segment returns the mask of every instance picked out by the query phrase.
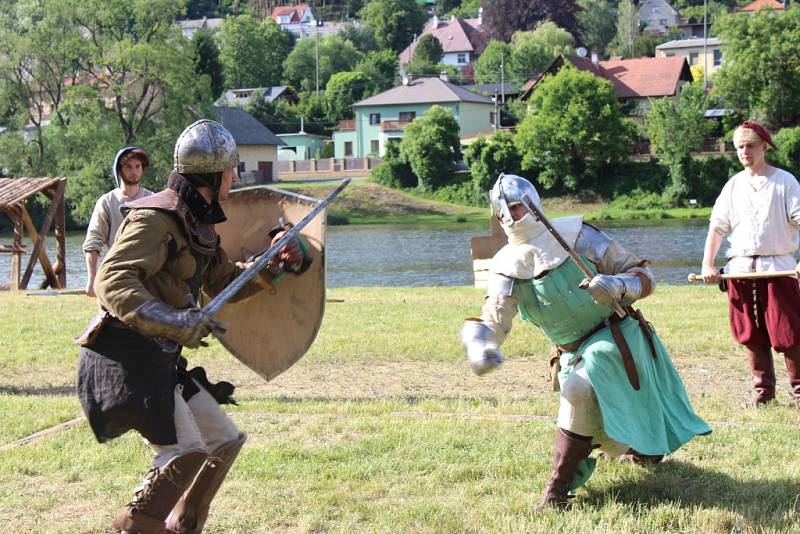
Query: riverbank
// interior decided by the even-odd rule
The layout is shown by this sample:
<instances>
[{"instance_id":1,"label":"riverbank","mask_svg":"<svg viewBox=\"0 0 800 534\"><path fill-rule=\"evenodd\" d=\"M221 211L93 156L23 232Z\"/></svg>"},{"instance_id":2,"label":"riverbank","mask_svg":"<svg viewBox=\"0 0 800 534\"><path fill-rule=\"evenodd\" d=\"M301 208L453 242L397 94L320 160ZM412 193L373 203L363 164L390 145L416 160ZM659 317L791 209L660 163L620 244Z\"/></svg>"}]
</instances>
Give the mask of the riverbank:
<instances>
[{"instance_id":1,"label":"riverbank","mask_svg":"<svg viewBox=\"0 0 800 534\"><path fill-rule=\"evenodd\" d=\"M725 297L714 287L661 287L640 306L657 329L684 380L695 409L715 430L710 436L696 438L660 464L647 467L601 461L586 487L579 491L568 514L534 510L550 472L558 395L547 389L547 341L531 327L514 327L503 347L508 361L497 371L479 378L472 374L460 351L458 332L464 317L477 313L483 299L482 289L455 288L344 288L332 290L320 334L308 353L288 371L267 384L213 341L207 348L185 352L191 364L207 367L210 378L234 381L239 405L224 407L249 439L213 505L207 526L209 532L771 532L795 532L800 516L796 498L800 461L790 444L800 439L800 411L789 406L785 373L778 364L778 404L761 410L742 409L751 389L745 354L729 337ZM32 433L73 420L81 412L74 391L77 349L71 342L97 307L86 297L31 297L0 293L0 341L4 348L0 356L0 473L0 522L8 532L106 532L116 509L126 503L152 458L142 441L133 432L100 446L84 421L23 445L3 447Z\"/></svg>"},{"instance_id":2,"label":"riverbank","mask_svg":"<svg viewBox=\"0 0 800 534\"><path fill-rule=\"evenodd\" d=\"M403 191L382 186L366 179L353 181L328 209L328 220L330 225L359 224L383 224L426 223L430 224L476 222L488 222L488 207L475 207L432 200L411 191ZM587 220L599 221L685 219L709 219L711 208L644 209L640 210L614 208L600 199L582 200L574 196L543 198L544 209L552 217L579 214L583 214ZM317 198L322 198L334 189L336 182L279 182L275 187Z\"/></svg>"}]
</instances>

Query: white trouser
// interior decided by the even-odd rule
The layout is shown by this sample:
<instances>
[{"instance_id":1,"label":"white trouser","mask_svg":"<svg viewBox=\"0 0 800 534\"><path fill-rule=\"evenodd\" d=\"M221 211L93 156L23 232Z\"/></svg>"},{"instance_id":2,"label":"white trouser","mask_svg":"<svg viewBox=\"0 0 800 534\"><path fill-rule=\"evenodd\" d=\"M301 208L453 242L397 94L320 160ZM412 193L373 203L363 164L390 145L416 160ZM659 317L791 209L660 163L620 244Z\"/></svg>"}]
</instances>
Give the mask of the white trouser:
<instances>
[{"instance_id":1,"label":"white trouser","mask_svg":"<svg viewBox=\"0 0 800 534\"><path fill-rule=\"evenodd\" d=\"M561 388L559 411L557 421L558 426L563 429L582 436L591 436L593 444L598 445L608 455L612 457L618 456L628 451L629 446L608 437L605 432L602 415L594 390L585 368L584 362L580 361L574 368Z\"/></svg>"},{"instance_id":2,"label":"white trouser","mask_svg":"<svg viewBox=\"0 0 800 534\"><path fill-rule=\"evenodd\" d=\"M221 446L238 438L240 431L234 424L207 390L194 381L200 391L187 402L182 398L182 385L177 385L175 391L175 406L174 417L177 440L177 444L167 445L158 445L147 442L155 455L153 466L159 468L166 464L169 460L181 454L192 451L204 451L208 453L213 453Z\"/></svg>"}]
</instances>

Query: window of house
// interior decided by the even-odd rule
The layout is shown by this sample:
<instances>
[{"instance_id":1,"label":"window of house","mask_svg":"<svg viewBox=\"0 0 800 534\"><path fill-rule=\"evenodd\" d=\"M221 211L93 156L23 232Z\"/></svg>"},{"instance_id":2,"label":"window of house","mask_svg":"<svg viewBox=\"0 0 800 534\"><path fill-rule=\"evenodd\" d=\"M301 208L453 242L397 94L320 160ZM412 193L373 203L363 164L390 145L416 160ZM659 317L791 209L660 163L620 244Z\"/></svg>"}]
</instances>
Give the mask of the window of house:
<instances>
[{"instance_id":1,"label":"window of house","mask_svg":"<svg viewBox=\"0 0 800 534\"><path fill-rule=\"evenodd\" d=\"M370 113L369 118L369 124L372 125L376 125L380 124L380 122L381 118L380 113Z\"/></svg>"},{"instance_id":2,"label":"window of house","mask_svg":"<svg viewBox=\"0 0 800 534\"><path fill-rule=\"evenodd\" d=\"M697 65L698 63L699 56L697 52L693 53L689 53L689 61L690 65Z\"/></svg>"},{"instance_id":3,"label":"window of house","mask_svg":"<svg viewBox=\"0 0 800 534\"><path fill-rule=\"evenodd\" d=\"M238 168L238 173L241 177L242 174L246 172L246 162L242 161L240 161Z\"/></svg>"},{"instance_id":4,"label":"window of house","mask_svg":"<svg viewBox=\"0 0 800 534\"><path fill-rule=\"evenodd\" d=\"M467 62L467 54L465 53L461 53L457 54L457 63L462 64L466 64Z\"/></svg>"},{"instance_id":5,"label":"window of house","mask_svg":"<svg viewBox=\"0 0 800 534\"><path fill-rule=\"evenodd\" d=\"M665 55L665 57L674 57L675 54L671 52L666 52Z\"/></svg>"},{"instance_id":6,"label":"window of house","mask_svg":"<svg viewBox=\"0 0 800 534\"><path fill-rule=\"evenodd\" d=\"M722 63L722 51L720 50L714 50L713 53L713 62L714 66L720 66Z\"/></svg>"},{"instance_id":7,"label":"window of house","mask_svg":"<svg viewBox=\"0 0 800 534\"><path fill-rule=\"evenodd\" d=\"M352 142L347 140L344 144L344 156L349 157L353 155L353 151Z\"/></svg>"},{"instance_id":8,"label":"window of house","mask_svg":"<svg viewBox=\"0 0 800 534\"><path fill-rule=\"evenodd\" d=\"M379 152L379 142L376 138L375 140L371 140L370 145L370 150L372 154L376 154L376 156Z\"/></svg>"},{"instance_id":9,"label":"window of house","mask_svg":"<svg viewBox=\"0 0 800 534\"><path fill-rule=\"evenodd\" d=\"M494 111L490 111L489 114L489 119L490 125L495 126L496 126L496 114Z\"/></svg>"},{"instance_id":10,"label":"window of house","mask_svg":"<svg viewBox=\"0 0 800 534\"><path fill-rule=\"evenodd\" d=\"M399 120L402 121L412 121L415 119L416 113L412 111L408 112L400 112L399 115Z\"/></svg>"}]
</instances>

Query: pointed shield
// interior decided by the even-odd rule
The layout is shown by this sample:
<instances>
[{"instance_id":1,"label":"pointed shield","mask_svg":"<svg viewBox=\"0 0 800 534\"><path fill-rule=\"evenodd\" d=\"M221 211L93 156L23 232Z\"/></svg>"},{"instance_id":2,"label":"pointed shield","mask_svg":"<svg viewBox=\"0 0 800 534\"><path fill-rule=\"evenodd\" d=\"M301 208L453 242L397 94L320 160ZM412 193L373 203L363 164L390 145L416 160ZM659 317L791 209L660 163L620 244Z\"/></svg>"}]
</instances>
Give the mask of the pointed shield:
<instances>
[{"instance_id":1,"label":"pointed shield","mask_svg":"<svg viewBox=\"0 0 800 534\"><path fill-rule=\"evenodd\" d=\"M219 339L229 352L267 380L274 378L294 364L307 351L317 334L324 314L325 296L325 214L324 210L301 230L300 234L307 245L313 261L309 269L299 276L288 274L271 286L245 299L225 305L214 317L227 324L227 332ZM268 247L271 240L268 235L269 230L276 226L281 217L285 223L296 223L314 208L318 200L293 193L260 186L233 190L223 206L228 221L216 226L223 248L232 261L242 261Z\"/></svg>"}]
</instances>

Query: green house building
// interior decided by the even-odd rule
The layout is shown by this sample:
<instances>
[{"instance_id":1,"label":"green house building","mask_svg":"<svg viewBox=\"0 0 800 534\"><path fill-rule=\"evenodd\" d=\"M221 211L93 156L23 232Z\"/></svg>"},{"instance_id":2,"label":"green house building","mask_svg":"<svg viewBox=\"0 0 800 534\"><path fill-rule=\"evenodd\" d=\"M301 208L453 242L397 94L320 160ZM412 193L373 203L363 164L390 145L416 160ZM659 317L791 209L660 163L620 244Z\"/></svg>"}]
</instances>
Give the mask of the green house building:
<instances>
[{"instance_id":1,"label":"green house building","mask_svg":"<svg viewBox=\"0 0 800 534\"><path fill-rule=\"evenodd\" d=\"M479 134L492 134L495 127L495 105L492 100L437 77L427 77L413 80L374 96L353 104L355 119L340 122L339 130L333 132L334 152L336 158L379 156L383 154L387 143L401 141L405 126L416 118L422 116L433 104L451 110L459 126L459 137L472 138Z\"/></svg>"}]
</instances>

